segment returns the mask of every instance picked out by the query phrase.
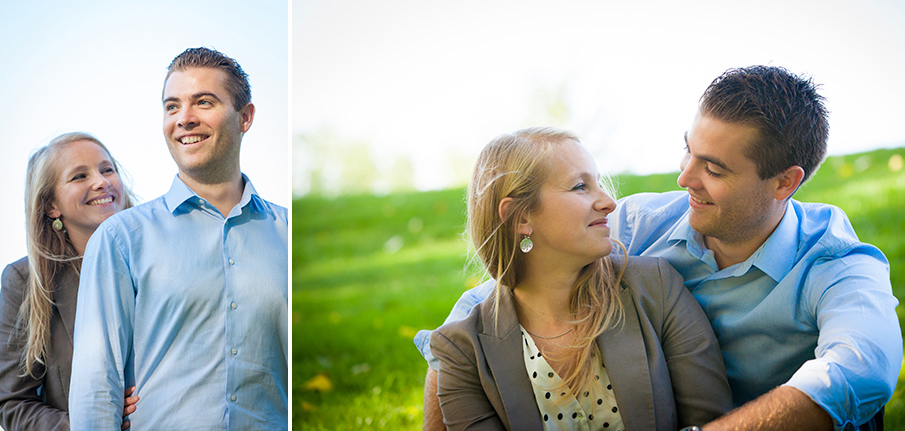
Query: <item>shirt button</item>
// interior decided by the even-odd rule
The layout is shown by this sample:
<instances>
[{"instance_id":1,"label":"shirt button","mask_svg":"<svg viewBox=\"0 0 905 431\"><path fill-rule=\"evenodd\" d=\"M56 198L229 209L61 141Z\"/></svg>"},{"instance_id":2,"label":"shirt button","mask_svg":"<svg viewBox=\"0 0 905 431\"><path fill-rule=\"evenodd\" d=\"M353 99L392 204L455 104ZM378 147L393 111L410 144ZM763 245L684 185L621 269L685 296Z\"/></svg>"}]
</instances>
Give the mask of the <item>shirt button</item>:
<instances>
[{"instance_id":1,"label":"shirt button","mask_svg":"<svg viewBox=\"0 0 905 431\"><path fill-rule=\"evenodd\" d=\"M237 307L237 303L236 302L232 302L231 304L231 308L234 309L238 308Z\"/></svg>"},{"instance_id":2,"label":"shirt button","mask_svg":"<svg viewBox=\"0 0 905 431\"><path fill-rule=\"evenodd\" d=\"M231 351L231 352L233 355L237 355L237 349L235 348L234 347Z\"/></svg>"},{"instance_id":3,"label":"shirt button","mask_svg":"<svg viewBox=\"0 0 905 431\"><path fill-rule=\"evenodd\" d=\"M230 265L234 265L235 263L235 262L231 257L228 261Z\"/></svg>"},{"instance_id":4,"label":"shirt button","mask_svg":"<svg viewBox=\"0 0 905 431\"><path fill-rule=\"evenodd\" d=\"M237 400L237 396L235 395L231 395L230 399L233 401L236 401Z\"/></svg>"},{"instance_id":5,"label":"shirt button","mask_svg":"<svg viewBox=\"0 0 905 431\"><path fill-rule=\"evenodd\" d=\"M203 199L199 199L199 202L202 206L206 204L206 201Z\"/></svg>"}]
</instances>

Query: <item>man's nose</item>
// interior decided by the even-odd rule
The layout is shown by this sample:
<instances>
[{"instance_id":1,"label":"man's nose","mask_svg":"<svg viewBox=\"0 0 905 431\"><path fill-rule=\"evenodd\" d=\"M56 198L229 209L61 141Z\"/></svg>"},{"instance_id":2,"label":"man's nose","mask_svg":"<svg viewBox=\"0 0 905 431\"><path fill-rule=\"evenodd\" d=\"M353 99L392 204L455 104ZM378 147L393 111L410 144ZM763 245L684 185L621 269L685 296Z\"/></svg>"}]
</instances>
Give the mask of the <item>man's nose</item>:
<instances>
[{"instance_id":1,"label":"man's nose","mask_svg":"<svg viewBox=\"0 0 905 431\"><path fill-rule=\"evenodd\" d=\"M193 110L190 106L189 108L183 109L178 115L177 122L177 126L184 128L193 126L198 124L198 119Z\"/></svg>"}]
</instances>

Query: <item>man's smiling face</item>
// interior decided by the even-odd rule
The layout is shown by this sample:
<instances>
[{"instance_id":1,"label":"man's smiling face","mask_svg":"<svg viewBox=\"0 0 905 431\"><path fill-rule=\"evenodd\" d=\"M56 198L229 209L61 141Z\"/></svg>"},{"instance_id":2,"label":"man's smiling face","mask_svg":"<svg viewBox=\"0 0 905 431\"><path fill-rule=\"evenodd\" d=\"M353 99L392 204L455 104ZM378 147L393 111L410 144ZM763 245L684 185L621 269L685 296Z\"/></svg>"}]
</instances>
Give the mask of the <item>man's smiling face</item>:
<instances>
[{"instance_id":1,"label":"man's smiling face","mask_svg":"<svg viewBox=\"0 0 905 431\"><path fill-rule=\"evenodd\" d=\"M225 86L226 74L218 69L199 67L173 72L166 81L163 94L164 121L163 130L171 155L178 165L181 178L187 176L192 180L203 183L219 182L224 175L234 174L239 168L239 152L242 135L250 127L254 108L250 103L239 112L234 109L232 99Z\"/></svg>"},{"instance_id":2,"label":"man's smiling face","mask_svg":"<svg viewBox=\"0 0 905 431\"><path fill-rule=\"evenodd\" d=\"M694 230L704 235L725 242L745 241L775 227L770 225L771 210L775 204L771 179L760 179L756 163L745 155L747 146L758 137L758 130L748 125L724 122L699 113L685 137L687 151L682 161L678 185L688 190L690 207L689 223Z\"/></svg>"}]
</instances>

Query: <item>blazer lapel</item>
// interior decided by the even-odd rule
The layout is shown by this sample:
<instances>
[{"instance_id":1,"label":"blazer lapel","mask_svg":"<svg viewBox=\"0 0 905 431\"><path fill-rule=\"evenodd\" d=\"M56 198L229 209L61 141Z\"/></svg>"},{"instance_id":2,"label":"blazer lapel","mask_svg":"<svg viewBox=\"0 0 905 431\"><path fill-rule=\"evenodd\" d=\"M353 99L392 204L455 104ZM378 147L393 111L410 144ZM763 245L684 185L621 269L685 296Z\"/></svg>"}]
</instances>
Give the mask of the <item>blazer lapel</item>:
<instances>
[{"instance_id":1,"label":"blazer lapel","mask_svg":"<svg viewBox=\"0 0 905 431\"><path fill-rule=\"evenodd\" d=\"M494 380L505 410L506 417L501 418L510 430L542 429L543 425L524 362L521 332L518 327L518 323L511 291L507 288L502 288L500 294L500 300L498 326L498 334L494 331L493 304L490 300L482 310L482 318L483 332L478 335L488 366L492 371Z\"/></svg>"},{"instance_id":2,"label":"blazer lapel","mask_svg":"<svg viewBox=\"0 0 905 431\"><path fill-rule=\"evenodd\" d=\"M614 387L614 393L621 416L626 429L651 430L656 429L655 413L651 379L648 362L635 304L629 289L623 287L621 295L624 309L624 317L622 325L604 332L596 339L610 380Z\"/></svg>"},{"instance_id":3,"label":"blazer lapel","mask_svg":"<svg viewBox=\"0 0 905 431\"><path fill-rule=\"evenodd\" d=\"M79 282L77 274L73 268L66 266L63 271L56 284L54 294L55 307L61 318L60 321L68 335L68 340L59 342L58 346L65 346L71 353L73 346L73 329L75 317L77 297Z\"/></svg>"}]
</instances>

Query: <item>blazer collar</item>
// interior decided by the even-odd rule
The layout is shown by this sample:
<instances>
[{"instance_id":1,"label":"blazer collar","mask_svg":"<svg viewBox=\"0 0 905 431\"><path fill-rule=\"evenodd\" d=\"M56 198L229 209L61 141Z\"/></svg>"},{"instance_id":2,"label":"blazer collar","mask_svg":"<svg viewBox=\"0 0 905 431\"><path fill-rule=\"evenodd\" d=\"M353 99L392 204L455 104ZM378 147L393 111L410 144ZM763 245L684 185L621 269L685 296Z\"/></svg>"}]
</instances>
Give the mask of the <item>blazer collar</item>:
<instances>
[{"instance_id":1,"label":"blazer collar","mask_svg":"<svg viewBox=\"0 0 905 431\"><path fill-rule=\"evenodd\" d=\"M60 315L60 320L68 335L68 340L69 348L72 349L73 332L79 283L78 274L72 266L67 264L63 266L62 271L56 282L54 293L54 304Z\"/></svg>"},{"instance_id":2,"label":"blazer collar","mask_svg":"<svg viewBox=\"0 0 905 431\"><path fill-rule=\"evenodd\" d=\"M500 293L499 313L496 332L494 328L493 305L494 292L482 306L482 330L479 335L488 365L494 374L494 380L505 408L506 416L501 418L509 430L536 429L544 428L524 362L521 332L518 327L513 294L509 288L501 288ZM596 338L611 383L617 388L614 392L623 422L627 429L656 429L655 410L649 365L635 303L630 290L623 286L620 294L623 305L624 319L620 326L605 331ZM613 262L618 266L622 262Z\"/></svg>"},{"instance_id":3,"label":"blazer collar","mask_svg":"<svg viewBox=\"0 0 905 431\"><path fill-rule=\"evenodd\" d=\"M596 338L609 378L615 389L614 392L620 414L626 429L656 429L654 403L649 365L643 337L638 319L639 314L629 288L622 287L621 295L624 317L621 325L607 330Z\"/></svg>"},{"instance_id":4,"label":"blazer collar","mask_svg":"<svg viewBox=\"0 0 905 431\"><path fill-rule=\"evenodd\" d=\"M512 293L510 289L503 287L500 291L499 313L495 331L493 311L495 293L491 293L490 297L482 305L482 331L478 334L489 368L493 370L494 380L506 413L501 419L508 430L544 429L541 418L524 362L521 332L518 328L518 322Z\"/></svg>"}]
</instances>

